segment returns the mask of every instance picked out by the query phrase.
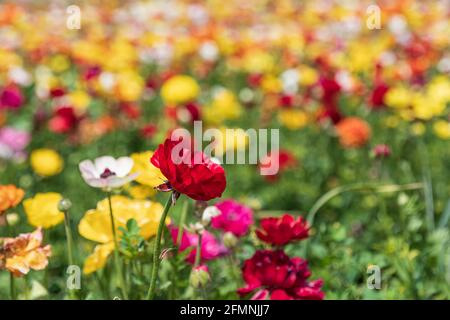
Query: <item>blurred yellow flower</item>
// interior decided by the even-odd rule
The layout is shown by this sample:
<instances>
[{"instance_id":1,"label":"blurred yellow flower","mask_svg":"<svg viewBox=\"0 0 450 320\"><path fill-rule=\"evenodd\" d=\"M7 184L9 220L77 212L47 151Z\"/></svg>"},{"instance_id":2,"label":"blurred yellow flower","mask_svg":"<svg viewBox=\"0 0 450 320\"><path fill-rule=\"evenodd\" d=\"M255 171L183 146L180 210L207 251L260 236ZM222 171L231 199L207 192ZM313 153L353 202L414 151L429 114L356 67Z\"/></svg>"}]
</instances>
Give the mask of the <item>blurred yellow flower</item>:
<instances>
[{"instance_id":1,"label":"blurred yellow flower","mask_svg":"<svg viewBox=\"0 0 450 320\"><path fill-rule=\"evenodd\" d=\"M277 93L281 91L282 87L282 83L279 78L275 77L274 75L268 74L262 78L261 85L261 87L265 92L270 93Z\"/></svg>"},{"instance_id":2,"label":"blurred yellow flower","mask_svg":"<svg viewBox=\"0 0 450 320\"><path fill-rule=\"evenodd\" d=\"M231 91L225 88L221 88L214 93L213 100L209 106L204 109L204 118L208 123L213 124L219 124L226 120L231 120L239 118L242 112L242 108L235 94Z\"/></svg>"},{"instance_id":3,"label":"blurred yellow flower","mask_svg":"<svg viewBox=\"0 0 450 320\"><path fill-rule=\"evenodd\" d=\"M139 173L135 181L143 185L154 187L158 186L168 179L164 176L158 168L156 168L150 161L151 156L152 158L153 152L148 150L147 152L135 153L130 156L134 163L134 164L130 174Z\"/></svg>"},{"instance_id":4,"label":"blurred yellow flower","mask_svg":"<svg viewBox=\"0 0 450 320\"><path fill-rule=\"evenodd\" d=\"M279 122L288 128L288 129L293 130L297 130L305 126L308 122L308 117L307 113L301 110L283 110L279 112L278 116Z\"/></svg>"},{"instance_id":5,"label":"blurred yellow flower","mask_svg":"<svg viewBox=\"0 0 450 320\"><path fill-rule=\"evenodd\" d=\"M96 247L93 253L86 259L83 271L86 274L93 272L104 266L108 257L113 250L114 246L110 217L108 199L98 202L96 209L88 210L80 222L78 228L80 235L89 240L102 244ZM135 200L122 196L117 195L112 197L113 216L115 221L116 231L120 239L120 234L119 227L125 227L128 220L135 219L141 230L141 236L147 239L156 234L163 207L160 203L146 200Z\"/></svg>"},{"instance_id":6,"label":"blurred yellow flower","mask_svg":"<svg viewBox=\"0 0 450 320\"><path fill-rule=\"evenodd\" d=\"M62 198L62 195L52 192L47 193L40 193L36 194L33 198L26 199L23 203L24 209L28 219L28 221L32 226L37 227L49 228L59 224L64 220L64 213L58 210L58 205Z\"/></svg>"},{"instance_id":7,"label":"blurred yellow flower","mask_svg":"<svg viewBox=\"0 0 450 320\"><path fill-rule=\"evenodd\" d=\"M126 71L118 74L116 86L116 93L118 98L123 101L130 102L138 100L141 96L143 92L144 88L144 80L140 76L140 75L134 72L130 71Z\"/></svg>"},{"instance_id":8,"label":"blurred yellow flower","mask_svg":"<svg viewBox=\"0 0 450 320\"><path fill-rule=\"evenodd\" d=\"M77 111L81 113L85 111L90 103L91 99L89 95L89 94L84 91L80 90L79 90L71 92L68 96L69 100L71 104Z\"/></svg>"},{"instance_id":9,"label":"blurred yellow flower","mask_svg":"<svg viewBox=\"0 0 450 320\"><path fill-rule=\"evenodd\" d=\"M241 128L236 129L232 129L223 128L219 129L222 134L217 137L213 144L213 149L216 156L220 156L224 155L228 151L241 151L245 150L247 146L249 141L247 133Z\"/></svg>"},{"instance_id":10,"label":"blurred yellow flower","mask_svg":"<svg viewBox=\"0 0 450 320\"><path fill-rule=\"evenodd\" d=\"M267 73L273 71L274 67L274 60L271 54L259 49L254 49L246 52L243 58L242 62L244 70L250 73Z\"/></svg>"},{"instance_id":11,"label":"blurred yellow flower","mask_svg":"<svg viewBox=\"0 0 450 320\"><path fill-rule=\"evenodd\" d=\"M49 66L51 70L58 73L62 72L66 70L70 67L70 61L68 57L62 54L57 54L52 57L49 61Z\"/></svg>"},{"instance_id":12,"label":"blurred yellow flower","mask_svg":"<svg viewBox=\"0 0 450 320\"><path fill-rule=\"evenodd\" d=\"M32 151L30 158L31 167L36 174L43 177L48 177L53 176L58 174L63 170L64 162L62 158L56 151L52 149L43 148L41 149L36 149Z\"/></svg>"},{"instance_id":13,"label":"blurred yellow flower","mask_svg":"<svg viewBox=\"0 0 450 320\"><path fill-rule=\"evenodd\" d=\"M130 186L126 189L129 195L135 199L139 200L143 200L151 197L155 195L156 191L155 189L146 185L133 185L135 186Z\"/></svg>"},{"instance_id":14,"label":"blurred yellow flower","mask_svg":"<svg viewBox=\"0 0 450 320\"><path fill-rule=\"evenodd\" d=\"M412 94L410 90L409 91L406 87L398 86L390 89L389 90L386 94L385 99L386 104L391 107L396 108L404 108L408 107L411 103L411 98Z\"/></svg>"},{"instance_id":15,"label":"blurred yellow flower","mask_svg":"<svg viewBox=\"0 0 450 320\"><path fill-rule=\"evenodd\" d=\"M421 136L425 133L426 129L425 125L423 123L419 122L416 122L412 124L410 128L411 133L416 136Z\"/></svg>"},{"instance_id":16,"label":"blurred yellow flower","mask_svg":"<svg viewBox=\"0 0 450 320\"><path fill-rule=\"evenodd\" d=\"M433 125L433 130L437 137L438 136L440 138L445 140L450 139L450 122L449 122L445 120L437 120Z\"/></svg>"},{"instance_id":17,"label":"blurred yellow flower","mask_svg":"<svg viewBox=\"0 0 450 320\"><path fill-rule=\"evenodd\" d=\"M161 96L166 104L182 104L196 99L200 92L200 88L196 80L189 76L185 75L176 75L164 82L161 88Z\"/></svg>"},{"instance_id":18,"label":"blurred yellow flower","mask_svg":"<svg viewBox=\"0 0 450 320\"><path fill-rule=\"evenodd\" d=\"M299 79L299 83L304 86L309 86L314 84L318 81L319 77L319 76L316 70L312 68L305 65L299 68L299 72L300 76Z\"/></svg>"}]
</instances>

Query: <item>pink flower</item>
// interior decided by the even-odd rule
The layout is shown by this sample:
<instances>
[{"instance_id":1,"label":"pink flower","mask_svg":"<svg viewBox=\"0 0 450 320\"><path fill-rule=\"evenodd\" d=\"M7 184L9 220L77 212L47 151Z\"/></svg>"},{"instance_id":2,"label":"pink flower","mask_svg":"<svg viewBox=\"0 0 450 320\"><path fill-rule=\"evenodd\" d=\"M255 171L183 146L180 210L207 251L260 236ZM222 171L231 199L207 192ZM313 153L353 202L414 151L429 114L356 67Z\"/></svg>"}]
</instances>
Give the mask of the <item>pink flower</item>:
<instances>
[{"instance_id":1,"label":"pink flower","mask_svg":"<svg viewBox=\"0 0 450 320\"><path fill-rule=\"evenodd\" d=\"M210 233L206 231L203 231L201 245L201 261L212 260L221 256L225 254L227 251L223 244L219 243L215 237ZM198 235L188 232L184 230L179 248L180 252L188 249L192 249L189 254L186 260L190 263L194 264L196 252L196 248L198 241ZM173 241L176 242L178 235L178 228L174 226L170 226L169 228Z\"/></svg>"},{"instance_id":2,"label":"pink flower","mask_svg":"<svg viewBox=\"0 0 450 320\"><path fill-rule=\"evenodd\" d=\"M25 158L25 154L24 150L30 141L30 135L28 132L17 129L10 127L0 128L0 158L12 159L11 158L19 160Z\"/></svg>"},{"instance_id":3,"label":"pink flower","mask_svg":"<svg viewBox=\"0 0 450 320\"><path fill-rule=\"evenodd\" d=\"M219 216L212 218L212 228L220 229L226 232L230 232L239 237L245 235L248 231L251 224L253 224L253 214L252 209L232 199L227 199L215 205L220 210L221 214Z\"/></svg>"}]
</instances>

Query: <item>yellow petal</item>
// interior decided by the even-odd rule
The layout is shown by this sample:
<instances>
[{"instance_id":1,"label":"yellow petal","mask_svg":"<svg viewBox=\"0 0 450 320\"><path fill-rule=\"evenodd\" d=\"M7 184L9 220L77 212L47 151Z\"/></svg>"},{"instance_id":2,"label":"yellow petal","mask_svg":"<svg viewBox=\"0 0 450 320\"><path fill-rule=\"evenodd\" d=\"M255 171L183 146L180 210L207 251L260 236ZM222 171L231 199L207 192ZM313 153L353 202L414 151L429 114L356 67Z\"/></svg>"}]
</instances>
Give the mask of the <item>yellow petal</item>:
<instances>
[{"instance_id":1,"label":"yellow petal","mask_svg":"<svg viewBox=\"0 0 450 320\"><path fill-rule=\"evenodd\" d=\"M111 241L110 243L99 245L96 246L93 253L86 258L83 269L83 274L89 274L103 268L105 265L109 256L114 249L114 245Z\"/></svg>"},{"instance_id":2,"label":"yellow petal","mask_svg":"<svg viewBox=\"0 0 450 320\"><path fill-rule=\"evenodd\" d=\"M150 160L153 154L152 150L147 152L137 153L132 154L131 157L134 161L134 165L131 172L134 173L140 173L135 180L139 183L151 187L155 187L163 183L167 180L165 176L161 173L161 171L153 165Z\"/></svg>"},{"instance_id":3,"label":"yellow petal","mask_svg":"<svg viewBox=\"0 0 450 320\"><path fill-rule=\"evenodd\" d=\"M36 194L34 198L26 199L23 203L26 214L29 222L33 226L38 227L49 228L56 225L60 223L64 220L64 213L58 210L58 205L62 197L60 194L51 192L49 193L40 193Z\"/></svg>"}]
</instances>

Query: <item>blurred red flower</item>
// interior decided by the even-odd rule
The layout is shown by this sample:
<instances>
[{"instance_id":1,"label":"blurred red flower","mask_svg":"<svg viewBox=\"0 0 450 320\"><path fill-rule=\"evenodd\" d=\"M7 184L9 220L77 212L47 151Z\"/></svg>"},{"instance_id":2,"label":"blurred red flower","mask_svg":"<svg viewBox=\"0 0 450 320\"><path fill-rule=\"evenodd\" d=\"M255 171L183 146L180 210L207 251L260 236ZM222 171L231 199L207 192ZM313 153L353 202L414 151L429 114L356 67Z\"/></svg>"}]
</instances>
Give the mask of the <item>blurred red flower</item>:
<instances>
[{"instance_id":1,"label":"blurred red flower","mask_svg":"<svg viewBox=\"0 0 450 320\"><path fill-rule=\"evenodd\" d=\"M166 138L164 144L160 144L151 159L151 163L156 167L159 168L168 181L160 186L162 190L173 190L179 193L184 194L195 200L207 201L221 196L225 189L226 185L226 181L225 172L221 165L214 162L210 159L201 151L195 151L191 148L187 148L183 140L175 141Z\"/></svg>"},{"instance_id":2,"label":"blurred red flower","mask_svg":"<svg viewBox=\"0 0 450 320\"><path fill-rule=\"evenodd\" d=\"M307 281L311 274L306 260L298 257L291 258L285 254L283 250L258 250L252 257L244 262L243 271L243 278L246 283L245 287L238 289L238 293L243 296L256 291L252 299L257 300L264 299L269 296L271 300L323 300L324 294L321 290L323 280Z\"/></svg>"},{"instance_id":3,"label":"blurred red flower","mask_svg":"<svg viewBox=\"0 0 450 320\"><path fill-rule=\"evenodd\" d=\"M67 133L75 129L78 124L80 120L76 114L73 108L69 106L63 106L56 109L53 116L50 120L48 124L50 131L57 133Z\"/></svg>"},{"instance_id":4,"label":"blurred red flower","mask_svg":"<svg viewBox=\"0 0 450 320\"><path fill-rule=\"evenodd\" d=\"M275 217L263 218L261 221L261 229L256 230L256 234L260 240L273 245L278 246L286 245L290 242L305 239L309 236L309 226L307 221L301 216L296 219L291 215L285 214L280 218Z\"/></svg>"}]
</instances>

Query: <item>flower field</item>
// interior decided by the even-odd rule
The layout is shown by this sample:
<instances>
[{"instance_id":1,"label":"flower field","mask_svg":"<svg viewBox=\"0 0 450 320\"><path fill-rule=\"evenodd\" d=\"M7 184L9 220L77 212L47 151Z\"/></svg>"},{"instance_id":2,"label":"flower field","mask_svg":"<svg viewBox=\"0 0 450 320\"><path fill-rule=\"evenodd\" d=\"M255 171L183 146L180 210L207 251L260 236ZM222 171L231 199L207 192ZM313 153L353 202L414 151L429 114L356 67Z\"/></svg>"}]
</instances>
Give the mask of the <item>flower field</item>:
<instances>
[{"instance_id":1,"label":"flower field","mask_svg":"<svg viewBox=\"0 0 450 320\"><path fill-rule=\"evenodd\" d=\"M81 1L4 1L0 3L0 300L185 299L213 300L450 299L450 2L409 0L351 1L325 0L263 0Z\"/></svg>"}]
</instances>

